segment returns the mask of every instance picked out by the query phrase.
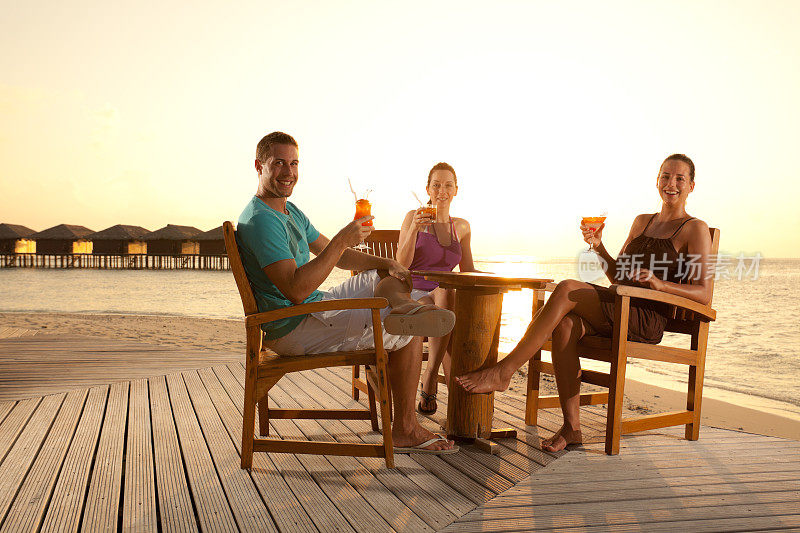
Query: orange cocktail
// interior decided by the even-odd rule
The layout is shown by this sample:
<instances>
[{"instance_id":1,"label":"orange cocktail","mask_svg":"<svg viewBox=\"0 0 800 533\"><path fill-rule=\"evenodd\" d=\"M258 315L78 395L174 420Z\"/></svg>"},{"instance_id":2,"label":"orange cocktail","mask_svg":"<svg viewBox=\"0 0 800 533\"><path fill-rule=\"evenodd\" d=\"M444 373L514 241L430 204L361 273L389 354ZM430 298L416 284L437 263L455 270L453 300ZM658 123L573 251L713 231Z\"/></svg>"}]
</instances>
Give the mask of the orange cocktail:
<instances>
[{"instance_id":1,"label":"orange cocktail","mask_svg":"<svg viewBox=\"0 0 800 533\"><path fill-rule=\"evenodd\" d=\"M603 223L607 217L605 216L597 216L595 217L582 217L582 224L590 228L592 232L596 231Z\"/></svg>"},{"instance_id":2,"label":"orange cocktail","mask_svg":"<svg viewBox=\"0 0 800 533\"><path fill-rule=\"evenodd\" d=\"M593 217L582 217L582 225L587 226L593 234L602 226L607 216L595 216ZM590 244L589 249L590 252L594 250L594 245Z\"/></svg>"},{"instance_id":3,"label":"orange cocktail","mask_svg":"<svg viewBox=\"0 0 800 533\"><path fill-rule=\"evenodd\" d=\"M371 205L369 201L365 199L358 199L356 202L356 212L354 218L354 220L367 216L371 216ZM362 226L372 226L373 224L372 220L362 223Z\"/></svg>"},{"instance_id":4,"label":"orange cocktail","mask_svg":"<svg viewBox=\"0 0 800 533\"><path fill-rule=\"evenodd\" d=\"M425 205L419 209L420 213L427 216L431 218L431 223L435 222L437 217L437 205L428 204L430 205Z\"/></svg>"}]
</instances>

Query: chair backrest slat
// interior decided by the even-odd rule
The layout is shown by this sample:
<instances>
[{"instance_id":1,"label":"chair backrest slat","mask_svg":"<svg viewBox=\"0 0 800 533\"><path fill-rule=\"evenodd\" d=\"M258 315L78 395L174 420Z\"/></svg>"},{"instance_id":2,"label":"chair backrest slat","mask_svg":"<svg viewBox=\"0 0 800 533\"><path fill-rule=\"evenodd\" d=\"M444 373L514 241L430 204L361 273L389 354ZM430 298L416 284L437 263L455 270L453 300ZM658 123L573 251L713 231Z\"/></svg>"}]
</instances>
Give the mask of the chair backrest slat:
<instances>
[{"instance_id":1,"label":"chair backrest slat","mask_svg":"<svg viewBox=\"0 0 800 533\"><path fill-rule=\"evenodd\" d=\"M365 252L379 257L395 259L400 230L375 230L364 240L369 249ZM356 271L351 271L352 276L358 273Z\"/></svg>"},{"instance_id":2,"label":"chair backrest slat","mask_svg":"<svg viewBox=\"0 0 800 533\"><path fill-rule=\"evenodd\" d=\"M233 224L229 221L223 222L223 232L225 245L231 268L242 302L244 314L249 315L257 313L258 310L251 286L246 274L240 255Z\"/></svg>"}]
</instances>

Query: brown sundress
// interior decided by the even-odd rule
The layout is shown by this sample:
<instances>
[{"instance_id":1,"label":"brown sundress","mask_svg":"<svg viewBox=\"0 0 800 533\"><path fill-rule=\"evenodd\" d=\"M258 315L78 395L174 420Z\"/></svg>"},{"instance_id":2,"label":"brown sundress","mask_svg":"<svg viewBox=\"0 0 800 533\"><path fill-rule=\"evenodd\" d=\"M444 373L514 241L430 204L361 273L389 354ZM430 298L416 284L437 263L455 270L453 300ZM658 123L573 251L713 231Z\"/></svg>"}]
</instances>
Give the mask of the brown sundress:
<instances>
[{"instance_id":1,"label":"brown sundress","mask_svg":"<svg viewBox=\"0 0 800 533\"><path fill-rule=\"evenodd\" d=\"M686 218L669 238L659 238L649 237L644 234L657 214L651 217L642 233L630 241L617 261L624 256L635 257L637 265L650 270L662 280L678 283L684 281L688 274L685 257L676 250L672 241L685 224L695 217ZM632 297L630 307L628 330L628 340L656 345L661 341L668 318L672 314L673 306ZM591 284L600 298L602 312L610 324L614 324L614 294L609 288ZM613 281L617 284L644 287L644 284L626 279ZM600 334L610 334L610 331L605 331Z\"/></svg>"}]
</instances>

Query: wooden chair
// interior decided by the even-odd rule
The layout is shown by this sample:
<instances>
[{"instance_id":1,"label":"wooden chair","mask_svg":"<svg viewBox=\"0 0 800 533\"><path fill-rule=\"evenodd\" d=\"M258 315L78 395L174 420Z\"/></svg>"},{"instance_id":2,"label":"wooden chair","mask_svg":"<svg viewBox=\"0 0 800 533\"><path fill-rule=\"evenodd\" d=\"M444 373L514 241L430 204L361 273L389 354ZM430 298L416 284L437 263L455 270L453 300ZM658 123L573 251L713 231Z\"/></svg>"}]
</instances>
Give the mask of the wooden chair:
<instances>
[{"instance_id":1,"label":"wooden chair","mask_svg":"<svg viewBox=\"0 0 800 533\"><path fill-rule=\"evenodd\" d=\"M375 230L365 239L364 244L369 248L363 252L380 257L394 259L396 254L399 238L400 230ZM366 380L360 377L360 371L361 365L355 364L352 368L352 399L359 400L361 391L368 394L370 401L370 407L373 403L373 399L370 395L370 389ZM356 275L358 271L351 271L351 275ZM365 366L365 375L368 370Z\"/></svg>"},{"instance_id":2,"label":"wooden chair","mask_svg":"<svg viewBox=\"0 0 800 533\"><path fill-rule=\"evenodd\" d=\"M697 440L699 436L703 380L709 325L716 317L716 312L708 305L702 305L691 300L659 291L631 286L611 285L615 295L615 313L612 337L586 336L577 344L580 357L611 363L609 374L583 369L580 381L608 388L608 393L585 393L580 395L580 405L608 404L605 452L610 455L618 455L621 434L685 424L685 436L687 440ZM688 366L687 410L622 419L622 408L627 357L661 361ZM666 331L688 335L688 347L679 348L628 341L628 318L631 297L661 302L676 306L675 315L667 322ZM525 421L529 425L536 425L538 409L559 407L558 395L539 397L539 377L541 373L554 374L552 363L542 361L540 350L529 362ZM712 258L718 253L720 230L711 227L712 246L710 254ZM541 290L537 295L534 311L544 303L544 294ZM549 339L541 349L552 352L552 345ZM548 284L544 291L553 291L556 284Z\"/></svg>"},{"instance_id":3,"label":"wooden chair","mask_svg":"<svg viewBox=\"0 0 800 533\"><path fill-rule=\"evenodd\" d=\"M245 317L246 341L246 369L243 416L241 468L251 468L253 451L264 452L383 457L388 468L394 468L393 449L388 397L388 357L382 343L382 325L379 311L389 303L383 298L340 299L315 302L259 313L253 293L241 260L232 222L225 221L223 225L224 240L231 267L242 301ZM258 404L260 436L269 435L269 419L371 419L373 431L379 429L375 403L371 402L370 409L277 409L269 407L268 392L285 374L305 370L358 364L371 365L375 368L374 379L383 432L383 444L376 445L254 438L256 404ZM346 352L336 352L284 357L262 346L261 323L325 310L371 308L375 349Z\"/></svg>"},{"instance_id":4,"label":"wooden chair","mask_svg":"<svg viewBox=\"0 0 800 533\"><path fill-rule=\"evenodd\" d=\"M375 230L364 240L368 248L365 252L380 257L395 259L397 248L399 241L400 230ZM372 394L369 389L368 380L362 379L360 372L360 365L353 365L352 370L352 398L359 401L361 391L367 393L371 405L375 401ZM423 361L428 361L428 356L427 345L423 345ZM438 378L440 383L446 383L444 375L440 374ZM358 271L351 271L351 275L356 275ZM365 375L369 369L365 366ZM389 397L391 400L391 388L389 391Z\"/></svg>"}]
</instances>

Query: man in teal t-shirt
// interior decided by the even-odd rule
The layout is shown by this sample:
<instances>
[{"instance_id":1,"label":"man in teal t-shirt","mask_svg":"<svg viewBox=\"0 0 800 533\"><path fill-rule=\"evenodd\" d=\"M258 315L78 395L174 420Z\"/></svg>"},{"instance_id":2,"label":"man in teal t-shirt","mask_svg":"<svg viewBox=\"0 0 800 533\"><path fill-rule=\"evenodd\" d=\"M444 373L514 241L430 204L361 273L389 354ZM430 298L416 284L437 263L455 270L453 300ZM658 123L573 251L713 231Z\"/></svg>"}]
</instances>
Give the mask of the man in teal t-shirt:
<instances>
[{"instance_id":1,"label":"man in teal t-shirt","mask_svg":"<svg viewBox=\"0 0 800 533\"><path fill-rule=\"evenodd\" d=\"M303 212L288 200L298 179L299 154L297 142L288 134L275 132L263 137L257 146L255 165L259 182L256 194L241 213L237 228L237 238L246 272L251 283L259 310L266 311L324 299L382 297L388 299L389 307L380 313L384 322L383 342L389 356L389 375L395 415L391 430L396 452L417 451L452 453L458 449L452 442L430 432L418 423L413 409L421 367L421 336L436 337L450 333L456 316L450 311L410 299L411 280L409 271L394 260L362 253L352 249L372 232L372 226L363 226L374 217L362 217L348 224L330 240L317 231ZM266 346L283 356L374 348L370 310L354 309L321 312L272 322L263 326ZM335 267L362 272L328 291L317 290Z\"/></svg>"},{"instance_id":2,"label":"man in teal t-shirt","mask_svg":"<svg viewBox=\"0 0 800 533\"><path fill-rule=\"evenodd\" d=\"M291 202L286 201L286 213L272 209L255 195L245 208L239 219L237 237L242 248L242 259L256 298L259 310L263 311L287 307L292 304L271 281L262 269L266 266L282 260L293 259L298 266L308 263L310 259L309 243L316 241L320 234L311 224L307 217ZM266 339L277 339L292 331L305 317L301 316L263 324ZM322 300L322 293L315 289L302 303Z\"/></svg>"}]
</instances>

